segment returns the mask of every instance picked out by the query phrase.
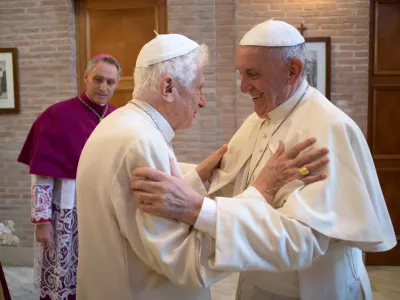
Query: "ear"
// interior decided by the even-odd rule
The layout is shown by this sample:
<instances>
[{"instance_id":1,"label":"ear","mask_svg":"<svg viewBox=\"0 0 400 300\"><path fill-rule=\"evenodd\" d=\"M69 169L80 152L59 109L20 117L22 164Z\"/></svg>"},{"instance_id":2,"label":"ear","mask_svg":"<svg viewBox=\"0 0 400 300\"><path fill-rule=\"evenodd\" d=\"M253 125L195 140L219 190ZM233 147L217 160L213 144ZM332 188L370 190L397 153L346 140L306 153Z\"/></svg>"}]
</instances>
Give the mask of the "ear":
<instances>
[{"instance_id":1,"label":"ear","mask_svg":"<svg viewBox=\"0 0 400 300\"><path fill-rule=\"evenodd\" d=\"M291 58L293 59L290 59L289 75L288 82L290 84L294 84L298 79L301 75L303 70L303 64L300 59L295 58Z\"/></svg>"},{"instance_id":2,"label":"ear","mask_svg":"<svg viewBox=\"0 0 400 300\"><path fill-rule=\"evenodd\" d=\"M88 72L85 72L84 75L84 81L86 85L87 83L87 79L88 81L87 77L88 79Z\"/></svg>"},{"instance_id":3,"label":"ear","mask_svg":"<svg viewBox=\"0 0 400 300\"><path fill-rule=\"evenodd\" d=\"M174 102L174 90L175 88L172 83L173 83L173 81L171 77L163 77L161 81L160 80L159 89L162 97L166 102L170 103Z\"/></svg>"}]
</instances>

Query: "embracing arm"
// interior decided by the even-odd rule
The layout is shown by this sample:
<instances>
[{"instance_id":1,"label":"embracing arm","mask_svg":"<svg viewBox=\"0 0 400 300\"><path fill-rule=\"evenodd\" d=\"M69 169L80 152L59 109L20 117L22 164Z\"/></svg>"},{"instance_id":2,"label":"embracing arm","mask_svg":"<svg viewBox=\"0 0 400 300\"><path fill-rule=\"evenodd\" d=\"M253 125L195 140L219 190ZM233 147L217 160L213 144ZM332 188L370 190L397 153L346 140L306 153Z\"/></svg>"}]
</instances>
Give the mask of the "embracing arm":
<instances>
[{"instance_id":1,"label":"embracing arm","mask_svg":"<svg viewBox=\"0 0 400 300\"><path fill-rule=\"evenodd\" d=\"M263 197L255 188L251 187L234 199L230 198L217 197L216 201L205 198L202 210L195 224L195 228L201 231L206 232L216 239L215 259L212 263L216 269L231 270L263 270L280 272L291 270L296 270L309 267L314 259L325 253L330 239L298 221L284 216L267 203ZM205 204L215 202L211 205Z\"/></svg>"},{"instance_id":2,"label":"embracing arm","mask_svg":"<svg viewBox=\"0 0 400 300\"><path fill-rule=\"evenodd\" d=\"M326 178L326 173L320 173L306 177L302 177L298 170L299 166L307 164L311 170L327 163L326 153L328 149L322 149L298 156L299 152L314 142L310 140L294 151L290 150L284 154L283 147L266 165L251 187L235 199L218 197L216 202L206 197L198 197L183 181L168 175L158 173L161 179L157 182L152 182L152 176L145 175L150 181L145 180L134 184L139 205L142 210L150 213L181 220L189 224L195 224L195 228L208 234L216 239L216 254L214 264L215 268L226 268L232 270L255 269L262 269L280 271L290 268L295 269L307 267L315 257L323 253L328 243L324 238L309 228L294 220L289 219L278 213L269 203L273 202L276 192L286 183L298 178L307 184ZM145 191L150 197L146 199L139 191ZM143 176L139 168L137 174ZM225 262L230 260L230 266Z\"/></svg>"},{"instance_id":3,"label":"embracing arm","mask_svg":"<svg viewBox=\"0 0 400 300\"><path fill-rule=\"evenodd\" d=\"M230 274L213 270L208 266L208 253L213 247L211 238L202 233L195 230L190 226L182 222L152 215L143 212L137 208L136 201L131 197L129 188L131 181L131 169L146 166L170 173L170 161L168 155L168 148L158 145L153 141L139 141L130 148L124 157L112 185L112 200L117 220L122 234L128 241L130 246L140 259L147 265L158 273L167 276L174 284L192 287L206 287L223 277Z\"/></svg>"}]
</instances>

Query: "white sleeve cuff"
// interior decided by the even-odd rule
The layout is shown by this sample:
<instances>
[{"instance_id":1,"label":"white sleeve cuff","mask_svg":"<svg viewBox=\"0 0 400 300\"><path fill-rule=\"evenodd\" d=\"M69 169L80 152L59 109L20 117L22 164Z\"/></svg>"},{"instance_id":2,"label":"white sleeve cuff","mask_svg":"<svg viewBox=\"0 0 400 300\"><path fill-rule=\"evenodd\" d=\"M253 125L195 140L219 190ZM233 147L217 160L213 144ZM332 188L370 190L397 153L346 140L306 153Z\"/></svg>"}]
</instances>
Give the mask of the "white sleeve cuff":
<instances>
[{"instance_id":1,"label":"white sleeve cuff","mask_svg":"<svg viewBox=\"0 0 400 300\"><path fill-rule=\"evenodd\" d=\"M194 164L178 162L178 165L183 175L184 174L185 174L194 170L197 166L198 165Z\"/></svg>"},{"instance_id":2,"label":"white sleeve cuff","mask_svg":"<svg viewBox=\"0 0 400 300\"><path fill-rule=\"evenodd\" d=\"M217 206L216 201L206 197L204 197L204 201L197 219L194 225L194 228L204 233L208 233L211 237L215 239L216 235L216 226L217 210Z\"/></svg>"},{"instance_id":3,"label":"white sleeve cuff","mask_svg":"<svg viewBox=\"0 0 400 300\"><path fill-rule=\"evenodd\" d=\"M53 189L54 183L54 178L50 177L41 176L39 175L31 174L31 185L48 185L52 187Z\"/></svg>"},{"instance_id":4,"label":"white sleeve cuff","mask_svg":"<svg viewBox=\"0 0 400 300\"><path fill-rule=\"evenodd\" d=\"M302 189L305 185L302 181L298 180L294 180L284 185L277 193L274 198L274 199L270 205L274 208L276 209L281 207L286 203L286 199L287 199L289 195L297 189ZM247 189L241 194L234 198L252 198L265 199L263 196L255 187L252 186Z\"/></svg>"},{"instance_id":5,"label":"white sleeve cuff","mask_svg":"<svg viewBox=\"0 0 400 300\"><path fill-rule=\"evenodd\" d=\"M276 209L281 207L285 204L287 199L289 195L295 191L296 189L300 189L304 188L305 184L301 181L296 179L284 185L277 193L272 203L272 206Z\"/></svg>"},{"instance_id":6,"label":"white sleeve cuff","mask_svg":"<svg viewBox=\"0 0 400 300\"><path fill-rule=\"evenodd\" d=\"M251 186L248 188L243 192L235 197L236 198L254 198L266 200L265 199L263 196L255 187Z\"/></svg>"},{"instance_id":7,"label":"white sleeve cuff","mask_svg":"<svg viewBox=\"0 0 400 300\"><path fill-rule=\"evenodd\" d=\"M207 196L207 190L204 184L200 178L196 170L194 169L184 174L183 178L185 182L189 185L197 192L203 196Z\"/></svg>"}]
</instances>

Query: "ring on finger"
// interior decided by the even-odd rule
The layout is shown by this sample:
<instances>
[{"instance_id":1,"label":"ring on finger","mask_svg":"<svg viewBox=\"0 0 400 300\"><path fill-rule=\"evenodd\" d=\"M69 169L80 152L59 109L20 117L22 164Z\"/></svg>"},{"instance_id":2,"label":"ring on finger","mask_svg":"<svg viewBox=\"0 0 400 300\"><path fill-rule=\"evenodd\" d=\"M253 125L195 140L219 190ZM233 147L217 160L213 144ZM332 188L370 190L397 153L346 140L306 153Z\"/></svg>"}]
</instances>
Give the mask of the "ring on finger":
<instances>
[{"instance_id":1,"label":"ring on finger","mask_svg":"<svg viewBox=\"0 0 400 300\"><path fill-rule=\"evenodd\" d=\"M306 176L310 174L310 172L308 168L304 166L300 168L299 167L299 171L302 176Z\"/></svg>"}]
</instances>

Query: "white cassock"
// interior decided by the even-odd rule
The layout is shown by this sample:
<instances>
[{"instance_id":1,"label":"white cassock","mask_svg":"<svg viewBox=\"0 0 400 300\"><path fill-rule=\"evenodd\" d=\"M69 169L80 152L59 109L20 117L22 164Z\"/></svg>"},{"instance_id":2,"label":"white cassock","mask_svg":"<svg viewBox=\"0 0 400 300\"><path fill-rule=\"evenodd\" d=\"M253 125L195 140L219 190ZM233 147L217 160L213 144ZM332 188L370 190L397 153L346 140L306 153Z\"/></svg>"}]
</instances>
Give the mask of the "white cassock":
<instances>
[{"instance_id":1,"label":"white cassock","mask_svg":"<svg viewBox=\"0 0 400 300\"><path fill-rule=\"evenodd\" d=\"M174 136L174 132L168 123L156 110L146 103L135 100L135 103L145 109L150 115L131 103L115 111L98 125L86 143L79 162L77 176L77 191L79 238L79 254L77 296L77 300L180 300L210 300L210 292L208 286L227 273L208 268L208 254L213 248L211 238L183 223L143 213L137 209L136 202L130 194L131 172L138 167L150 167L170 173L170 157L176 161L174 153L168 145ZM200 181L198 192L205 193L204 187ZM191 182L190 173L184 178ZM153 118L160 127L158 131Z\"/></svg>"},{"instance_id":2,"label":"white cassock","mask_svg":"<svg viewBox=\"0 0 400 300\"><path fill-rule=\"evenodd\" d=\"M221 163L221 168L214 175L208 194L216 196L216 201L206 198L195 227L216 239L215 258L209 262L214 268L231 271L247 270L252 272L243 272L240 277L237 298L241 300L266 299L345 300L372 299L368 276L362 260L362 251L369 252L390 250L397 243L369 149L362 132L350 118L305 81L292 97L268 114L267 120L261 119L254 113L248 118L229 143L228 150ZM280 139L284 141L287 149L310 137L315 137L318 143L312 148L326 147L330 149L329 157L330 161L326 169L329 179L305 186L299 181L294 181L285 186L278 194L272 206L267 204L255 188L247 188L248 182L253 180L278 148ZM275 134L272 133L287 116L287 119ZM303 99L295 106L303 94ZM236 199L230 198L240 194Z\"/></svg>"}]
</instances>

